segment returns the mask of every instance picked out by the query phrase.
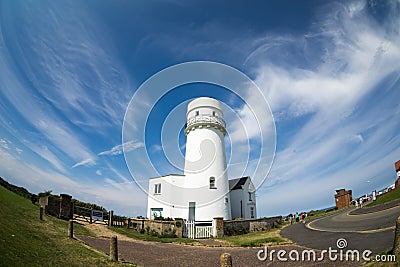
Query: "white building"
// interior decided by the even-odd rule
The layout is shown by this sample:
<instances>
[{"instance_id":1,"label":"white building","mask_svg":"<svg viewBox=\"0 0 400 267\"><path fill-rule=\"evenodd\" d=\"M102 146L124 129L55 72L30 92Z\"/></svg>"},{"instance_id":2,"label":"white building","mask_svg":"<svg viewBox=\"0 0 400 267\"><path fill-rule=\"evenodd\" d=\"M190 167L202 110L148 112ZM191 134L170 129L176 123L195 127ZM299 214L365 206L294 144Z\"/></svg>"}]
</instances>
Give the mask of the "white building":
<instances>
[{"instance_id":1,"label":"white building","mask_svg":"<svg viewBox=\"0 0 400 267\"><path fill-rule=\"evenodd\" d=\"M226 133L225 123L220 101L206 97L201 97L189 102L186 116L187 120L185 132L187 137L184 174L173 174L149 179L149 188L147 218L158 216L200 221L209 221L216 217L222 217L226 220L233 218L256 218L256 212L255 189L249 177L229 180L226 165L226 157L224 137Z\"/></svg>"},{"instance_id":2,"label":"white building","mask_svg":"<svg viewBox=\"0 0 400 267\"><path fill-rule=\"evenodd\" d=\"M255 189L250 177L246 177L238 178L237 179L229 180L230 193L231 207L231 213L232 219L240 218L244 218L249 219L256 218L256 208Z\"/></svg>"}]
</instances>

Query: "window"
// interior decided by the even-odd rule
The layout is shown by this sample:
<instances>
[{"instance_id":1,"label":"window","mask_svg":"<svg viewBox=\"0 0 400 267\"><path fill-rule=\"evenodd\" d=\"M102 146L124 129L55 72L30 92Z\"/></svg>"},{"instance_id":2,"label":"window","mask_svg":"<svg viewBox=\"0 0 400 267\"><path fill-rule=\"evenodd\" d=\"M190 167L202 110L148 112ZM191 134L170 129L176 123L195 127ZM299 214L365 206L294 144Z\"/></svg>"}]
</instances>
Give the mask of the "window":
<instances>
[{"instance_id":1,"label":"window","mask_svg":"<svg viewBox=\"0 0 400 267\"><path fill-rule=\"evenodd\" d=\"M250 214L251 218L254 218L254 207L250 207Z\"/></svg>"},{"instance_id":2,"label":"window","mask_svg":"<svg viewBox=\"0 0 400 267\"><path fill-rule=\"evenodd\" d=\"M229 203L229 201L228 197L225 197L225 203Z\"/></svg>"},{"instance_id":3,"label":"window","mask_svg":"<svg viewBox=\"0 0 400 267\"><path fill-rule=\"evenodd\" d=\"M210 189L217 189L215 183L215 177L210 177L210 181L209 179L210 183Z\"/></svg>"},{"instance_id":4,"label":"window","mask_svg":"<svg viewBox=\"0 0 400 267\"><path fill-rule=\"evenodd\" d=\"M216 112L214 110L212 114L214 116L216 116Z\"/></svg>"},{"instance_id":5,"label":"window","mask_svg":"<svg viewBox=\"0 0 400 267\"><path fill-rule=\"evenodd\" d=\"M248 193L249 197L249 201L252 201L252 193L250 192Z\"/></svg>"},{"instance_id":6,"label":"window","mask_svg":"<svg viewBox=\"0 0 400 267\"><path fill-rule=\"evenodd\" d=\"M157 194L161 194L161 183L153 185L155 186L155 188L154 193Z\"/></svg>"},{"instance_id":7,"label":"window","mask_svg":"<svg viewBox=\"0 0 400 267\"><path fill-rule=\"evenodd\" d=\"M151 212L150 216L153 221L153 219L162 218L162 216L163 208L151 208Z\"/></svg>"},{"instance_id":8,"label":"window","mask_svg":"<svg viewBox=\"0 0 400 267\"><path fill-rule=\"evenodd\" d=\"M199 111L196 111L195 114L197 117L199 115Z\"/></svg>"}]
</instances>

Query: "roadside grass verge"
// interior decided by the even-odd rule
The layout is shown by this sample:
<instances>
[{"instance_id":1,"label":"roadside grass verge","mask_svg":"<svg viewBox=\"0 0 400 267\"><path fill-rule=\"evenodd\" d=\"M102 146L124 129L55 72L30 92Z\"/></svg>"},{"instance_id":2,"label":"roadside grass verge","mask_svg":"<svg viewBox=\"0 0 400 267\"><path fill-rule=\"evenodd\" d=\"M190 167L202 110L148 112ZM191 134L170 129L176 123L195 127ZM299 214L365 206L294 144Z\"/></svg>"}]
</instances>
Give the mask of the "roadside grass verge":
<instances>
[{"instance_id":1,"label":"roadside grass verge","mask_svg":"<svg viewBox=\"0 0 400 267\"><path fill-rule=\"evenodd\" d=\"M78 241L67 237L68 227L68 222L49 216L43 215L43 221L39 221L39 206L33 204L28 200L0 186L0 265L3 266L121 266L123 263L115 263L110 261L106 255L97 252L88 248ZM91 232L80 225L74 223L74 230L75 234L93 235Z\"/></svg>"},{"instance_id":2,"label":"roadside grass verge","mask_svg":"<svg viewBox=\"0 0 400 267\"><path fill-rule=\"evenodd\" d=\"M400 198L400 189L398 190L393 190L382 196L376 199L376 201L374 201L365 206L367 207L371 207L382 204L395 200Z\"/></svg>"},{"instance_id":3,"label":"roadside grass verge","mask_svg":"<svg viewBox=\"0 0 400 267\"><path fill-rule=\"evenodd\" d=\"M281 236L280 233L281 229L275 228L267 231L258 232L254 232L242 235L229 236L225 236L219 239L224 241L229 244L233 246L248 247L258 247L266 245L274 245L293 244L293 242L288 239Z\"/></svg>"},{"instance_id":4,"label":"roadside grass verge","mask_svg":"<svg viewBox=\"0 0 400 267\"><path fill-rule=\"evenodd\" d=\"M196 240L188 238L181 238L175 237L177 238L171 237L166 237L152 236L154 235L144 233L142 234L134 230L120 227L108 227L109 229L114 231L118 233L134 239L142 240L147 241L151 241L165 243L173 243L190 244L199 243Z\"/></svg>"},{"instance_id":5,"label":"roadside grass verge","mask_svg":"<svg viewBox=\"0 0 400 267\"><path fill-rule=\"evenodd\" d=\"M311 220L313 220L319 218L325 217L338 213L351 209L349 208L346 208L342 209L332 210L327 212L323 211L319 211L317 212L313 211L314 213L313 215L307 216L306 221L307 222Z\"/></svg>"}]
</instances>

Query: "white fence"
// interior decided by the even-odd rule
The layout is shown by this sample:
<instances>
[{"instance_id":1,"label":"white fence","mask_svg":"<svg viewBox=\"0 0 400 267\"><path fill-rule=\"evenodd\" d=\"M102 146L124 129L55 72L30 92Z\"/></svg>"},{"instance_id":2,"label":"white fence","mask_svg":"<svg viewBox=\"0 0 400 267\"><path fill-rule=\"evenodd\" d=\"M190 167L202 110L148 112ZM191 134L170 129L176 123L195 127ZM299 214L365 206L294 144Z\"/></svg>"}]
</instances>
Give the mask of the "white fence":
<instances>
[{"instance_id":1,"label":"white fence","mask_svg":"<svg viewBox=\"0 0 400 267\"><path fill-rule=\"evenodd\" d=\"M189 221L185 221L184 224L184 236L190 238L196 239L201 238L208 238L212 237L213 233L213 229L212 222L201 222Z\"/></svg>"}]
</instances>

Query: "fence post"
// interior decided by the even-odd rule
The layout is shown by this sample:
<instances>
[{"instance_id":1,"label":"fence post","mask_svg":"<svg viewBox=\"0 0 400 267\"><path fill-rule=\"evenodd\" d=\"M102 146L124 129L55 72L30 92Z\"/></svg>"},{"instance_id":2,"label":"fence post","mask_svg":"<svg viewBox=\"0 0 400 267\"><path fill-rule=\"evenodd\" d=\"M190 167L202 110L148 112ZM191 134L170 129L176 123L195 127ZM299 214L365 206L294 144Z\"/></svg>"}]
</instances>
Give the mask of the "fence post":
<instances>
[{"instance_id":1,"label":"fence post","mask_svg":"<svg viewBox=\"0 0 400 267\"><path fill-rule=\"evenodd\" d=\"M69 221L68 234L68 236L71 238L73 238L73 221L71 218Z\"/></svg>"},{"instance_id":2,"label":"fence post","mask_svg":"<svg viewBox=\"0 0 400 267\"><path fill-rule=\"evenodd\" d=\"M109 226L113 226L113 210L110 210L109 213L109 222L108 220Z\"/></svg>"},{"instance_id":3,"label":"fence post","mask_svg":"<svg viewBox=\"0 0 400 267\"><path fill-rule=\"evenodd\" d=\"M117 236L112 236L110 240L110 259L113 261L118 261L118 251Z\"/></svg>"},{"instance_id":4,"label":"fence post","mask_svg":"<svg viewBox=\"0 0 400 267\"><path fill-rule=\"evenodd\" d=\"M231 254L227 253L222 253L220 257L220 266L223 267L232 267L232 259Z\"/></svg>"},{"instance_id":5,"label":"fence post","mask_svg":"<svg viewBox=\"0 0 400 267\"><path fill-rule=\"evenodd\" d=\"M396 224L395 235L393 249L392 253L395 255L399 255L400 257L400 216L399 216L396 221Z\"/></svg>"},{"instance_id":6,"label":"fence post","mask_svg":"<svg viewBox=\"0 0 400 267\"><path fill-rule=\"evenodd\" d=\"M71 203L70 218L70 219L74 219L74 213L75 205L72 201Z\"/></svg>"},{"instance_id":7,"label":"fence post","mask_svg":"<svg viewBox=\"0 0 400 267\"><path fill-rule=\"evenodd\" d=\"M93 213L93 209L91 209L90 212L90 224L92 224L93 220L92 219Z\"/></svg>"},{"instance_id":8,"label":"fence post","mask_svg":"<svg viewBox=\"0 0 400 267\"><path fill-rule=\"evenodd\" d=\"M43 208L41 205L40 210L40 220L43 220Z\"/></svg>"}]
</instances>

